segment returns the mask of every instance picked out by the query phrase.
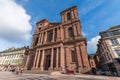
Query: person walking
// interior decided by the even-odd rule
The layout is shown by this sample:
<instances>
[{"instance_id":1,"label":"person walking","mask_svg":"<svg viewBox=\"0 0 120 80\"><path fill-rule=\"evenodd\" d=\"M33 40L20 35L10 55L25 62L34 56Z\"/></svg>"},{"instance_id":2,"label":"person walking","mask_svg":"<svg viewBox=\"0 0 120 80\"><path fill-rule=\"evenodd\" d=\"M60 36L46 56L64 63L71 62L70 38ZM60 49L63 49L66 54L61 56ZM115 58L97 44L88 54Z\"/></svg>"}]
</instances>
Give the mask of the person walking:
<instances>
[{"instance_id":1,"label":"person walking","mask_svg":"<svg viewBox=\"0 0 120 80\"><path fill-rule=\"evenodd\" d=\"M20 68L20 73L24 72L23 71L23 68Z\"/></svg>"},{"instance_id":2,"label":"person walking","mask_svg":"<svg viewBox=\"0 0 120 80\"><path fill-rule=\"evenodd\" d=\"M17 65L16 70L16 74L19 74L19 67Z\"/></svg>"}]
</instances>

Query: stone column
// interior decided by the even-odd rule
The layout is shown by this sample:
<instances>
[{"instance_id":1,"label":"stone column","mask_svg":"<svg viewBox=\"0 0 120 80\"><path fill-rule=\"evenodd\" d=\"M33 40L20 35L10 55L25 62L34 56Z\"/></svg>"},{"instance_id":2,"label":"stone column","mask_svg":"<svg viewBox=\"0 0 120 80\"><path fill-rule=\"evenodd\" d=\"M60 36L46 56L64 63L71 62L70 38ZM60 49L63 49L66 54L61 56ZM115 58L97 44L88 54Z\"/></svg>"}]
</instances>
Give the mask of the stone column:
<instances>
[{"instance_id":1,"label":"stone column","mask_svg":"<svg viewBox=\"0 0 120 80\"><path fill-rule=\"evenodd\" d=\"M71 59L70 54L71 56L69 47L66 47L66 59L67 63L65 64L67 64L67 68L70 69L71 69L70 62L71 64Z\"/></svg>"},{"instance_id":2,"label":"stone column","mask_svg":"<svg viewBox=\"0 0 120 80\"><path fill-rule=\"evenodd\" d=\"M50 69L53 69L53 56L54 54L53 49L52 47L51 54L51 58Z\"/></svg>"},{"instance_id":3,"label":"stone column","mask_svg":"<svg viewBox=\"0 0 120 80\"><path fill-rule=\"evenodd\" d=\"M62 27L60 27L60 30L61 40L65 39L64 38L64 31Z\"/></svg>"},{"instance_id":4,"label":"stone column","mask_svg":"<svg viewBox=\"0 0 120 80\"><path fill-rule=\"evenodd\" d=\"M39 41L38 42L40 46L41 44L41 34L39 34Z\"/></svg>"},{"instance_id":5,"label":"stone column","mask_svg":"<svg viewBox=\"0 0 120 80\"><path fill-rule=\"evenodd\" d=\"M72 19L74 19L74 14L73 10L71 11Z\"/></svg>"},{"instance_id":6,"label":"stone column","mask_svg":"<svg viewBox=\"0 0 120 80\"><path fill-rule=\"evenodd\" d=\"M62 15L62 24L65 20L64 19L64 15L62 13L61 17Z\"/></svg>"},{"instance_id":7,"label":"stone column","mask_svg":"<svg viewBox=\"0 0 120 80\"><path fill-rule=\"evenodd\" d=\"M25 65L25 69L26 71L29 65L30 55L31 54L28 54L27 60Z\"/></svg>"},{"instance_id":8,"label":"stone column","mask_svg":"<svg viewBox=\"0 0 120 80\"><path fill-rule=\"evenodd\" d=\"M64 17L65 23L67 22L67 18L66 13L64 13Z\"/></svg>"},{"instance_id":9,"label":"stone column","mask_svg":"<svg viewBox=\"0 0 120 80\"><path fill-rule=\"evenodd\" d=\"M40 33L40 46L41 44L42 33Z\"/></svg>"},{"instance_id":10,"label":"stone column","mask_svg":"<svg viewBox=\"0 0 120 80\"><path fill-rule=\"evenodd\" d=\"M81 46L80 47L82 56L83 62L83 63L86 67L90 67L89 62L88 64L89 60L88 62L88 57L85 44L83 43L85 42L81 42Z\"/></svg>"},{"instance_id":11,"label":"stone column","mask_svg":"<svg viewBox=\"0 0 120 80\"><path fill-rule=\"evenodd\" d=\"M56 60L56 69L58 69L58 64L59 58L58 60L59 56L58 58L59 54L58 49L57 47L57 51Z\"/></svg>"},{"instance_id":12,"label":"stone column","mask_svg":"<svg viewBox=\"0 0 120 80\"><path fill-rule=\"evenodd\" d=\"M63 44L61 42L60 47L61 45L60 50L61 53L60 54L61 58L60 56L61 60L60 58L61 62L60 60L61 64L60 65L62 69L65 69L65 53Z\"/></svg>"},{"instance_id":13,"label":"stone column","mask_svg":"<svg viewBox=\"0 0 120 80\"><path fill-rule=\"evenodd\" d=\"M36 51L35 55L33 67L32 69L36 69L35 68L37 57L37 53Z\"/></svg>"},{"instance_id":14,"label":"stone column","mask_svg":"<svg viewBox=\"0 0 120 80\"><path fill-rule=\"evenodd\" d=\"M45 55L45 50L43 50L42 53L41 65L41 71L45 70L44 69L44 65Z\"/></svg>"},{"instance_id":15,"label":"stone column","mask_svg":"<svg viewBox=\"0 0 120 80\"><path fill-rule=\"evenodd\" d=\"M55 29L53 29L53 38L52 42L56 41L55 40L54 37L55 39Z\"/></svg>"},{"instance_id":16,"label":"stone column","mask_svg":"<svg viewBox=\"0 0 120 80\"><path fill-rule=\"evenodd\" d=\"M38 55L36 65L36 70L38 67L40 56L40 51L38 51Z\"/></svg>"},{"instance_id":17,"label":"stone column","mask_svg":"<svg viewBox=\"0 0 120 80\"><path fill-rule=\"evenodd\" d=\"M41 33L41 43L42 45L43 37L43 33Z\"/></svg>"},{"instance_id":18,"label":"stone column","mask_svg":"<svg viewBox=\"0 0 120 80\"><path fill-rule=\"evenodd\" d=\"M80 23L76 23L78 24L75 24L75 26L77 29L78 35L81 36L82 34L81 30L81 26Z\"/></svg>"},{"instance_id":19,"label":"stone column","mask_svg":"<svg viewBox=\"0 0 120 80\"><path fill-rule=\"evenodd\" d=\"M47 30L45 33L45 37L44 35L45 38L44 43L48 42L47 41Z\"/></svg>"},{"instance_id":20,"label":"stone column","mask_svg":"<svg viewBox=\"0 0 120 80\"><path fill-rule=\"evenodd\" d=\"M80 73L83 66L83 64L82 59L80 55L81 55L80 51L82 51L78 48L80 47L76 45L76 50L78 62L78 66Z\"/></svg>"},{"instance_id":21,"label":"stone column","mask_svg":"<svg viewBox=\"0 0 120 80\"><path fill-rule=\"evenodd\" d=\"M74 10L75 18L77 19L78 18L78 14L77 9Z\"/></svg>"},{"instance_id":22,"label":"stone column","mask_svg":"<svg viewBox=\"0 0 120 80\"><path fill-rule=\"evenodd\" d=\"M75 38L77 36L77 32L76 27L77 26L73 25L74 34Z\"/></svg>"},{"instance_id":23,"label":"stone column","mask_svg":"<svg viewBox=\"0 0 120 80\"><path fill-rule=\"evenodd\" d=\"M40 33L40 46L41 44L42 33Z\"/></svg>"},{"instance_id":24,"label":"stone column","mask_svg":"<svg viewBox=\"0 0 120 80\"><path fill-rule=\"evenodd\" d=\"M69 37L68 31L68 27L66 27L65 30L65 39L67 40Z\"/></svg>"},{"instance_id":25,"label":"stone column","mask_svg":"<svg viewBox=\"0 0 120 80\"><path fill-rule=\"evenodd\" d=\"M61 40L60 39L60 31L58 27L57 29L57 41Z\"/></svg>"}]
</instances>

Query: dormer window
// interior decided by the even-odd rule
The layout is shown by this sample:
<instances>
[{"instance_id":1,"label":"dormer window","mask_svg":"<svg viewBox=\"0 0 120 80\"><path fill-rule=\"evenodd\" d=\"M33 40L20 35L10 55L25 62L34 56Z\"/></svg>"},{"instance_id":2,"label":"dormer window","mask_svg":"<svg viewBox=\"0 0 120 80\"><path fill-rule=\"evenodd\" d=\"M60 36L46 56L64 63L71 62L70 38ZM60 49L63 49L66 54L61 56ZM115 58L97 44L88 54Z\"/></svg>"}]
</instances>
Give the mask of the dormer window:
<instances>
[{"instance_id":1,"label":"dormer window","mask_svg":"<svg viewBox=\"0 0 120 80\"><path fill-rule=\"evenodd\" d=\"M69 13L71 12L67 13L67 20L70 20L71 18L71 14Z\"/></svg>"}]
</instances>

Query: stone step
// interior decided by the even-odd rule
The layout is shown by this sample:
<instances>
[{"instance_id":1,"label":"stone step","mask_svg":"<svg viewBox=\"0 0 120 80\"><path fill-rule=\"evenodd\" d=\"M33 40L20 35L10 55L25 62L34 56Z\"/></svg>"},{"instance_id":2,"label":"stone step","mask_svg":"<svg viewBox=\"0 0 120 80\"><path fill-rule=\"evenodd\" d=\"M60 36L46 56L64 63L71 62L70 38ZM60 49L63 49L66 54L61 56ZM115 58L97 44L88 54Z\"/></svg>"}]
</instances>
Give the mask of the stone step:
<instances>
[{"instance_id":1,"label":"stone step","mask_svg":"<svg viewBox=\"0 0 120 80\"><path fill-rule=\"evenodd\" d=\"M27 70L23 71L23 73L36 74L45 74L50 75L52 73L49 71L44 71L32 70Z\"/></svg>"},{"instance_id":2,"label":"stone step","mask_svg":"<svg viewBox=\"0 0 120 80\"><path fill-rule=\"evenodd\" d=\"M62 74L58 71L45 71L33 70L26 70L24 71L23 72L23 73L36 74L40 74L53 75L60 75Z\"/></svg>"}]
</instances>

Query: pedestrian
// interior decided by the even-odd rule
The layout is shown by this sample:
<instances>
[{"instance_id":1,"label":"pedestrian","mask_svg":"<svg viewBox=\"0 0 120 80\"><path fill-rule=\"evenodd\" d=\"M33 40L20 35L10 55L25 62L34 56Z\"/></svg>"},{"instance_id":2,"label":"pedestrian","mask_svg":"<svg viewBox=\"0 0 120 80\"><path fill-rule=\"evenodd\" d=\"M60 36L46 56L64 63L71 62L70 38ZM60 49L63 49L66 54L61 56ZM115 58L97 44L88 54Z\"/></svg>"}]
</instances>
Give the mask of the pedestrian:
<instances>
[{"instance_id":1,"label":"pedestrian","mask_svg":"<svg viewBox=\"0 0 120 80\"><path fill-rule=\"evenodd\" d=\"M19 74L19 67L17 65L16 70L16 74Z\"/></svg>"},{"instance_id":2,"label":"pedestrian","mask_svg":"<svg viewBox=\"0 0 120 80\"><path fill-rule=\"evenodd\" d=\"M20 70L21 74L23 72L23 68L21 68Z\"/></svg>"}]
</instances>

